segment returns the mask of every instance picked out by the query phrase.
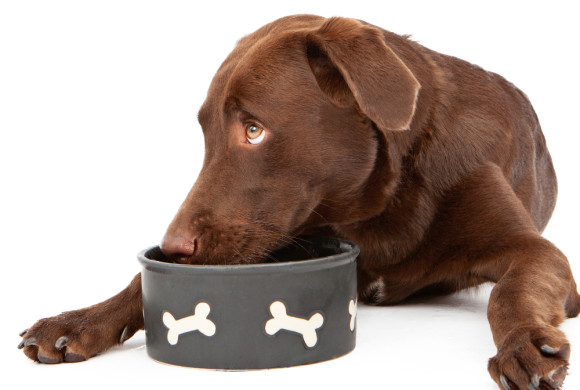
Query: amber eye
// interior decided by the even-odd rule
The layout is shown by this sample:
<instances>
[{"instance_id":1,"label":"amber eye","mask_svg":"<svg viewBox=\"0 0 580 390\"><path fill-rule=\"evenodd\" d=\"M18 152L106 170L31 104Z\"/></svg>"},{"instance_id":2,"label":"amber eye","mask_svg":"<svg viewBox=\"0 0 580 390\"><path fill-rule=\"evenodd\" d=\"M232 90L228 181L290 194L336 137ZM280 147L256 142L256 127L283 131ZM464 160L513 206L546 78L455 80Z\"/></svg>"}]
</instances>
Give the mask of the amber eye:
<instances>
[{"instance_id":1,"label":"amber eye","mask_svg":"<svg viewBox=\"0 0 580 390\"><path fill-rule=\"evenodd\" d=\"M251 124L246 125L246 137L249 143L254 144L258 144L262 142L265 136L265 132L263 128L253 123Z\"/></svg>"}]
</instances>

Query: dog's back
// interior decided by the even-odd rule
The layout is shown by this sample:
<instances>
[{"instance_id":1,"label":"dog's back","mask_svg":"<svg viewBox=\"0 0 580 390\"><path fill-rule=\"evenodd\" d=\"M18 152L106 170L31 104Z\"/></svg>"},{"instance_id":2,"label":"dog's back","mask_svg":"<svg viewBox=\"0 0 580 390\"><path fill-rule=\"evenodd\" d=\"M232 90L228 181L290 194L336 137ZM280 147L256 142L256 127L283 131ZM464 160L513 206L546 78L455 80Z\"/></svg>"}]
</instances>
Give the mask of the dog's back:
<instances>
[{"instance_id":1,"label":"dog's back","mask_svg":"<svg viewBox=\"0 0 580 390\"><path fill-rule=\"evenodd\" d=\"M438 190L445 190L450 188L475 167L487 162L499 165L505 176L540 232L544 229L555 207L557 192L557 181L551 158L538 119L530 102L525 94L501 76L460 59L435 52L405 37L383 30L386 43L399 55L421 83L421 89L412 129L425 129L414 144L421 152L414 151L424 162L422 168Z\"/></svg>"}]
</instances>

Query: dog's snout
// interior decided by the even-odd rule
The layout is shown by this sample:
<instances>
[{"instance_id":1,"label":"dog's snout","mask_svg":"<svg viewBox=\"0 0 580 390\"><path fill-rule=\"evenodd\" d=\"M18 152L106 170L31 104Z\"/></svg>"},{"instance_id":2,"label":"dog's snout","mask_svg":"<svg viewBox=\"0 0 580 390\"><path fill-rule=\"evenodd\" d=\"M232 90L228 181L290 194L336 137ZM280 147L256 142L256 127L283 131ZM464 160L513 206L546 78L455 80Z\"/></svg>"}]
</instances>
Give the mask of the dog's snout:
<instances>
[{"instance_id":1,"label":"dog's snout","mask_svg":"<svg viewBox=\"0 0 580 390\"><path fill-rule=\"evenodd\" d=\"M195 254L197 245L197 237L188 238L178 235L166 234L161 243L160 248L164 255L173 260L180 263L190 263L189 259Z\"/></svg>"}]
</instances>

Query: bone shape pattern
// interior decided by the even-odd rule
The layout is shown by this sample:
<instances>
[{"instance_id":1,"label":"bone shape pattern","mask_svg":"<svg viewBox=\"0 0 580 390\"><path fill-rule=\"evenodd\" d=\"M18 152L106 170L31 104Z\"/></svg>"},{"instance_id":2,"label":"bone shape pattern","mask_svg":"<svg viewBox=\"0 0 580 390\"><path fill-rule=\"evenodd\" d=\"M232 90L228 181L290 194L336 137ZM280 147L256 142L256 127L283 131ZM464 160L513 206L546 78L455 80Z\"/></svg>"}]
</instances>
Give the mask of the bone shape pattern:
<instances>
[{"instance_id":1,"label":"bone shape pattern","mask_svg":"<svg viewBox=\"0 0 580 390\"><path fill-rule=\"evenodd\" d=\"M357 303L358 299L355 300L351 299L349 303L349 313L351 317L350 322L350 331L354 331L356 323L357 311Z\"/></svg>"},{"instance_id":2,"label":"bone shape pattern","mask_svg":"<svg viewBox=\"0 0 580 390\"><path fill-rule=\"evenodd\" d=\"M302 335L305 344L310 348L314 347L318 341L317 329L321 328L324 323L324 316L320 313L315 313L308 319L297 317L287 315L286 305L280 301L274 301L270 306L270 311L273 317L266 322L265 327L266 334L275 335L282 329ZM176 345L180 335L186 333L194 331L198 331L206 336L210 337L214 335L216 331L216 325L210 320L207 317L210 311L209 303L201 302L196 305L193 315L176 320L172 314L168 312L164 313L162 318L164 325L168 328L167 337L169 344ZM348 309L350 316L350 330L354 331L357 312L357 300L350 299Z\"/></svg>"},{"instance_id":3,"label":"bone shape pattern","mask_svg":"<svg viewBox=\"0 0 580 390\"><path fill-rule=\"evenodd\" d=\"M311 348L315 346L318 340L316 330L322 326L324 322L324 317L319 313L315 313L308 319L290 316L287 315L286 307L282 301L274 301L270 306L270 311L273 317L273 318L267 321L265 327L266 334L274 335L282 329L301 334L306 345Z\"/></svg>"},{"instance_id":4,"label":"bone shape pattern","mask_svg":"<svg viewBox=\"0 0 580 390\"><path fill-rule=\"evenodd\" d=\"M198 331L206 336L210 337L214 335L216 331L216 325L210 320L207 317L210 311L210 306L205 302L199 302L195 308L194 315L177 320L169 312L165 312L162 317L164 325L168 328L167 337L169 344L176 345L181 334L193 331Z\"/></svg>"}]
</instances>

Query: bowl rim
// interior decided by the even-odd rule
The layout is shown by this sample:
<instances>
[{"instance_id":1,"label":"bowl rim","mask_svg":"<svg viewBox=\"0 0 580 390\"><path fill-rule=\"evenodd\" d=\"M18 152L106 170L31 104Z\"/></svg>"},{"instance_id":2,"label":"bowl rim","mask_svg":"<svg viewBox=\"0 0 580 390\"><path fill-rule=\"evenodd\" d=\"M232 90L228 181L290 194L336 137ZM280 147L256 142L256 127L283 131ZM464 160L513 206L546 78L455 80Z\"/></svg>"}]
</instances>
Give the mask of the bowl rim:
<instances>
[{"instance_id":1,"label":"bowl rim","mask_svg":"<svg viewBox=\"0 0 580 390\"><path fill-rule=\"evenodd\" d=\"M309 272L313 270L322 270L336 267L350 263L354 263L360 253L360 249L358 245L350 241L341 238L320 236L301 236L300 237L337 242L340 248L343 252L333 255L298 261L289 261L270 263L215 265L185 264L169 263L150 259L144 256L148 252L160 246L155 245L142 250L138 253L137 257L142 266L148 270L160 272L175 272L193 274L202 274L209 273L216 274L223 273L240 274L251 273L294 272Z\"/></svg>"}]
</instances>

